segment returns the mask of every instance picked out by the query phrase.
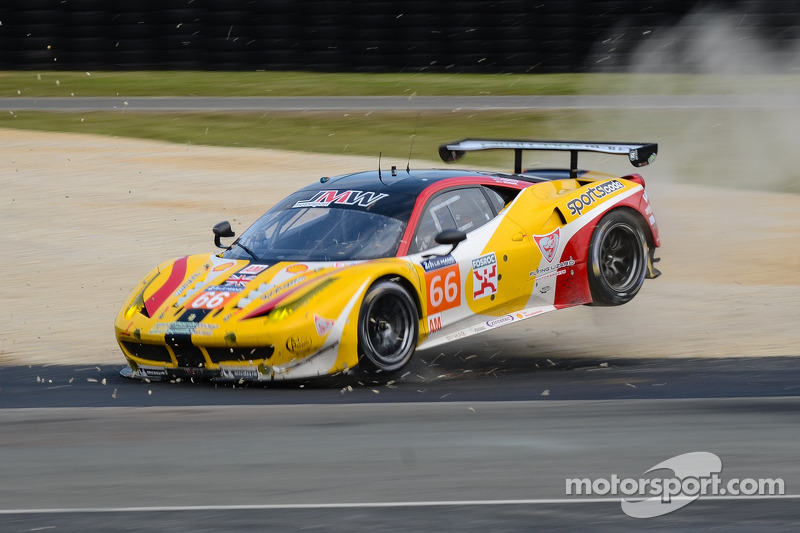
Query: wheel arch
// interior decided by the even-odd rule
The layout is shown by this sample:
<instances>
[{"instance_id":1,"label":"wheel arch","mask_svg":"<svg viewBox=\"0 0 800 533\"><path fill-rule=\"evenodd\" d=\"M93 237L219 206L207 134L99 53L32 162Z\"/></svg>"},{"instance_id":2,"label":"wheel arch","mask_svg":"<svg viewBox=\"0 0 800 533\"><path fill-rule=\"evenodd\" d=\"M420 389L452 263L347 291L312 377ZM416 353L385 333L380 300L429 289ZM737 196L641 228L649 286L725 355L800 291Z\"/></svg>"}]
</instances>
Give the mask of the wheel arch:
<instances>
[{"instance_id":1,"label":"wheel arch","mask_svg":"<svg viewBox=\"0 0 800 533\"><path fill-rule=\"evenodd\" d=\"M355 342L358 371L373 378L378 375L390 376L399 371L408 364L418 345L421 326L419 297L413 282L401 275L388 272L376 277L367 283L361 303L355 330ZM387 297L395 300L395 305L388 308L380 302ZM378 308L377 314L372 313Z\"/></svg>"},{"instance_id":2,"label":"wheel arch","mask_svg":"<svg viewBox=\"0 0 800 533\"><path fill-rule=\"evenodd\" d=\"M422 311L421 300L417 286L410 280L399 274L384 274L377 277L371 282L367 288L367 292L373 286L383 281L391 281L399 284L411 295L417 312L418 318L422 319Z\"/></svg>"},{"instance_id":3,"label":"wheel arch","mask_svg":"<svg viewBox=\"0 0 800 533\"><path fill-rule=\"evenodd\" d=\"M656 249L660 246L656 239L656 234L654 230L640 210L630 206L620 206L607 212L610 212L619 209L623 209L632 214L638 222L641 230L645 237L647 246L647 271L646 278L653 279L661 275L661 272L655 267L655 263L660 260L655 257Z\"/></svg>"},{"instance_id":4,"label":"wheel arch","mask_svg":"<svg viewBox=\"0 0 800 533\"><path fill-rule=\"evenodd\" d=\"M647 220L640 211L632 207L623 205L610 210L606 213L619 210L624 210L632 214L637 220L641 229L647 240L647 244L650 250L656 247L655 237L651 227Z\"/></svg>"}]
</instances>

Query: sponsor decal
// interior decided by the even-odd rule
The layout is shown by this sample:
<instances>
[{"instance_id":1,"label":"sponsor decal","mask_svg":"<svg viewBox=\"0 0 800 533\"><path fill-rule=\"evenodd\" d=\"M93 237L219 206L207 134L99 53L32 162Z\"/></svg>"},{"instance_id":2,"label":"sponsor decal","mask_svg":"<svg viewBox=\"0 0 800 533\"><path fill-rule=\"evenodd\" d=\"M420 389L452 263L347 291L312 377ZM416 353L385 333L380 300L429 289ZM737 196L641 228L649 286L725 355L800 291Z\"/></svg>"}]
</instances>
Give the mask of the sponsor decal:
<instances>
[{"instance_id":1,"label":"sponsor decal","mask_svg":"<svg viewBox=\"0 0 800 533\"><path fill-rule=\"evenodd\" d=\"M456 260L450 255L441 256L426 260L423 260L421 264L424 270L428 272L456 264Z\"/></svg>"},{"instance_id":2,"label":"sponsor decal","mask_svg":"<svg viewBox=\"0 0 800 533\"><path fill-rule=\"evenodd\" d=\"M559 244L560 236L560 227L548 235L540 236L533 236L543 256L548 263L552 263L553 259L555 258L555 254Z\"/></svg>"},{"instance_id":3,"label":"sponsor decal","mask_svg":"<svg viewBox=\"0 0 800 533\"><path fill-rule=\"evenodd\" d=\"M344 191L332 190L325 190L315 193L310 199L297 201L292 208L322 207L326 207L332 204L358 206L366 208L371 206L381 199L388 197L388 194L370 191L348 190Z\"/></svg>"},{"instance_id":4,"label":"sponsor decal","mask_svg":"<svg viewBox=\"0 0 800 533\"><path fill-rule=\"evenodd\" d=\"M494 177L492 178L495 182L510 185L518 185L519 181L514 179L499 177Z\"/></svg>"},{"instance_id":5,"label":"sponsor decal","mask_svg":"<svg viewBox=\"0 0 800 533\"><path fill-rule=\"evenodd\" d=\"M428 327L429 333L434 333L442 328L442 318L440 313L438 313L428 317Z\"/></svg>"},{"instance_id":6,"label":"sponsor decal","mask_svg":"<svg viewBox=\"0 0 800 533\"><path fill-rule=\"evenodd\" d=\"M222 376L228 379L245 379L249 380L254 379L258 379L259 375L256 367L226 366L220 366L220 369Z\"/></svg>"},{"instance_id":7,"label":"sponsor decal","mask_svg":"<svg viewBox=\"0 0 800 533\"><path fill-rule=\"evenodd\" d=\"M487 320L486 325L492 328L501 326L515 321L514 317L510 315L507 315L502 317L488 321Z\"/></svg>"},{"instance_id":8,"label":"sponsor decal","mask_svg":"<svg viewBox=\"0 0 800 533\"><path fill-rule=\"evenodd\" d=\"M296 264L286 268L285 271L288 273L298 273L306 271L308 268L308 266L304 264Z\"/></svg>"},{"instance_id":9,"label":"sponsor decal","mask_svg":"<svg viewBox=\"0 0 800 533\"><path fill-rule=\"evenodd\" d=\"M200 274L199 272L195 272L181 285L180 285L172 295L176 297L180 294L195 281Z\"/></svg>"},{"instance_id":10,"label":"sponsor decal","mask_svg":"<svg viewBox=\"0 0 800 533\"><path fill-rule=\"evenodd\" d=\"M529 273L529 277L533 277L535 276L541 278L553 275L560 275L567 272L565 270L561 270L567 267L573 267L576 263L571 257L569 260L543 267Z\"/></svg>"},{"instance_id":11,"label":"sponsor decal","mask_svg":"<svg viewBox=\"0 0 800 533\"><path fill-rule=\"evenodd\" d=\"M211 272L221 272L235 266L237 264L234 262L226 262L214 266L214 267Z\"/></svg>"},{"instance_id":12,"label":"sponsor decal","mask_svg":"<svg viewBox=\"0 0 800 533\"><path fill-rule=\"evenodd\" d=\"M158 379L167 377L167 372L165 368L145 366L143 365L137 365L137 368L140 373L149 378L153 378Z\"/></svg>"},{"instance_id":13,"label":"sponsor decal","mask_svg":"<svg viewBox=\"0 0 800 533\"><path fill-rule=\"evenodd\" d=\"M639 158L638 149L632 149L629 153L629 157L630 161L635 163ZM651 164L656 160L657 154L652 152L648 157L647 164ZM634 165L637 166L643 166L641 165Z\"/></svg>"},{"instance_id":14,"label":"sponsor decal","mask_svg":"<svg viewBox=\"0 0 800 533\"><path fill-rule=\"evenodd\" d=\"M194 335L205 336L210 336L215 333L219 326L216 324L212 324L200 323L194 332Z\"/></svg>"},{"instance_id":15,"label":"sponsor decal","mask_svg":"<svg viewBox=\"0 0 800 533\"><path fill-rule=\"evenodd\" d=\"M239 301L236 307L243 308L257 298L266 301L292 286L305 281L305 277L303 276L291 280L279 286L274 286L269 283L263 283L249 293L248 297Z\"/></svg>"},{"instance_id":16,"label":"sponsor decal","mask_svg":"<svg viewBox=\"0 0 800 533\"><path fill-rule=\"evenodd\" d=\"M497 263L495 254L492 252L472 260L473 286L473 300L493 295L497 293Z\"/></svg>"},{"instance_id":17,"label":"sponsor decal","mask_svg":"<svg viewBox=\"0 0 800 533\"><path fill-rule=\"evenodd\" d=\"M566 205L570 210L571 215L578 216L582 214L585 209L593 204L598 200L606 196L624 188L624 186L619 180L611 180L611 181L590 187L582 194L579 197L569 201Z\"/></svg>"},{"instance_id":18,"label":"sponsor decal","mask_svg":"<svg viewBox=\"0 0 800 533\"><path fill-rule=\"evenodd\" d=\"M239 271L239 274L252 275L256 275L268 268L268 265L260 265L252 264Z\"/></svg>"},{"instance_id":19,"label":"sponsor decal","mask_svg":"<svg viewBox=\"0 0 800 533\"><path fill-rule=\"evenodd\" d=\"M189 303L187 307L191 309L202 309L211 310L223 307L226 303L240 292L241 292L242 288L225 288L225 290L217 290L215 286L214 290L208 290L204 291L196 298Z\"/></svg>"},{"instance_id":20,"label":"sponsor decal","mask_svg":"<svg viewBox=\"0 0 800 533\"><path fill-rule=\"evenodd\" d=\"M155 324L148 334L153 335L159 335L163 334L178 335L191 335L191 334L207 336L212 335L214 331L219 327L215 324L208 324L196 322L161 322Z\"/></svg>"},{"instance_id":21,"label":"sponsor decal","mask_svg":"<svg viewBox=\"0 0 800 533\"><path fill-rule=\"evenodd\" d=\"M206 264L205 267L207 270L205 278L204 276L203 282L208 282L224 271L236 266L236 262L228 260L224 260L212 254L211 259L211 264Z\"/></svg>"},{"instance_id":22,"label":"sponsor decal","mask_svg":"<svg viewBox=\"0 0 800 533\"><path fill-rule=\"evenodd\" d=\"M457 307L461 304L461 280L460 269L453 256L445 256L432 259L428 261L423 261L423 267L426 271L425 278L428 300L428 315L434 315L443 311Z\"/></svg>"},{"instance_id":23,"label":"sponsor decal","mask_svg":"<svg viewBox=\"0 0 800 533\"><path fill-rule=\"evenodd\" d=\"M243 287L249 282L256 278L255 276L251 276L239 274L234 274L224 281L224 285L228 286L239 287Z\"/></svg>"},{"instance_id":24,"label":"sponsor decal","mask_svg":"<svg viewBox=\"0 0 800 533\"><path fill-rule=\"evenodd\" d=\"M565 269L560 269L562 270L552 271L546 274L542 275L538 277L538 280L545 280L554 277L556 277L567 273Z\"/></svg>"},{"instance_id":25,"label":"sponsor decal","mask_svg":"<svg viewBox=\"0 0 800 533\"><path fill-rule=\"evenodd\" d=\"M332 328L336 321L328 319L315 314L314 317L314 322L317 333L321 337L325 336Z\"/></svg>"},{"instance_id":26,"label":"sponsor decal","mask_svg":"<svg viewBox=\"0 0 800 533\"><path fill-rule=\"evenodd\" d=\"M273 288L265 294L261 294L260 298L265 301L270 299L279 293L284 291L295 285L305 281L305 277L300 277ZM251 298L254 298L258 295L254 294L251 294ZM260 291L264 285L260 285L258 290ZM270 288L267 286L267 290Z\"/></svg>"},{"instance_id":27,"label":"sponsor decal","mask_svg":"<svg viewBox=\"0 0 800 533\"><path fill-rule=\"evenodd\" d=\"M655 218L653 213L653 209L650 203L649 204L649 199L646 192L642 192L642 198L646 205L645 209L645 213L649 218L649 222L651 226L655 226Z\"/></svg>"},{"instance_id":28,"label":"sponsor decal","mask_svg":"<svg viewBox=\"0 0 800 533\"><path fill-rule=\"evenodd\" d=\"M449 341L455 340L466 337L469 335L467 332L462 330L451 334L446 335L446 339Z\"/></svg>"},{"instance_id":29,"label":"sponsor decal","mask_svg":"<svg viewBox=\"0 0 800 533\"><path fill-rule=\"evenodd\" d=\"M286 343L286 346L289 351L295 354L306 352L311 348L312 344L312 340L310 337L303 335L296 335L289 338Z\"/></svg>"},{"instance_id":30,"label":"sponsor decal","mask_svg":"<svg viewBox=\"0 0 800 533\"><path fill-rule=\"evenodd\" d=\"M244 291L246 287L239 285L234 285L224 284L222 285L205 287L204 292L213 292L222 290L233 293L240 293Z\"/></svg>"},{"instance_id":31,"label":"sponsor decal","mask_svg":"<svg viewBox=\"0 0 800 533\"><path fill-rule=\"evenodd\" d=\"M459 339L494 328L506 325L515 322L533 317L543 313L549 309L537 308L530 308L521 310L512 314L494 319L487 322L468 327L445 336L446 341L450 341Z\"/></svg>"}]
</instances>

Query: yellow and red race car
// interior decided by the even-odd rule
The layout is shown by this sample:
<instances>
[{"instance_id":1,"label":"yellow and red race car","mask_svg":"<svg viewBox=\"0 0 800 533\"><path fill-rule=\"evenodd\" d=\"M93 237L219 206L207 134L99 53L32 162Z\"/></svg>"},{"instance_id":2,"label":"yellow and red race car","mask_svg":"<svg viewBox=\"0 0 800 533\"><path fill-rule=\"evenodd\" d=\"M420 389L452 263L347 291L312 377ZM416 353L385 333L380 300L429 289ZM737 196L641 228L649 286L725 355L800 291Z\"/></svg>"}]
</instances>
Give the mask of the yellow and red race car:
<instances>
[{"instance_id":1,"label":"yellow and red race car","mask_svg":"<svg viewBox=\"0 0 800 533\"><path fill-rule=\"evenodd\" d=\"M406 366L414 352L551 311L581 304L620 305L632 300L646 279L656 277L654 251L660 244L656 221L640 174L617 176L578 169L578 154L586 151L625 155L636 168L652 163L658 151L655 143L608 143L512 140L464 140L440 146L441 159L452 163L470 150L513 150L514 173L500 173L458 170L377 170L321 179L280 201L226 248L220 240L236 236L227 221L214 226L215 242L224 252L183 257L160 264L133 290L115 319L116 338L129 364L122 375L151 380L185 378L258 381L308 378L358 370L389 376ZM522 153L528 150L550 150L570 152L569 169L522 170Z\"/></svg>"}]
</instances>

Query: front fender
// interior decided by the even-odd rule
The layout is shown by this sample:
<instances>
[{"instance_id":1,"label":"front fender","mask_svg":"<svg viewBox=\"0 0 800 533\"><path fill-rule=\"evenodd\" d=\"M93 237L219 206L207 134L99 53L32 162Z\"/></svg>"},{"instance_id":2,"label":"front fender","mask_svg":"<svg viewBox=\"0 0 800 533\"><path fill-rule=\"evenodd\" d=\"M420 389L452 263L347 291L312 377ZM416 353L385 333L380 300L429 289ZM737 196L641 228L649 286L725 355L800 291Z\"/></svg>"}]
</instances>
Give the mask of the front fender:
<instances>
[{"instance_id":1,"label":"front fender","mask_svg":"<svg viewBox=\"0 0 800 533\"><path fill-rule=\"evenodd\" d=\"M391 258L366 262L331 272L312 287L290 299L261 320L274 339L275 351L270 363L276 373L292 373L293 377L308 374L332 374L350 369L358 365L358 319L362 302L369 288L379 280L389 278L395 279L406 287L419 306L421 284L417 272L408 260Z\"/></svg>"}]
</instances>

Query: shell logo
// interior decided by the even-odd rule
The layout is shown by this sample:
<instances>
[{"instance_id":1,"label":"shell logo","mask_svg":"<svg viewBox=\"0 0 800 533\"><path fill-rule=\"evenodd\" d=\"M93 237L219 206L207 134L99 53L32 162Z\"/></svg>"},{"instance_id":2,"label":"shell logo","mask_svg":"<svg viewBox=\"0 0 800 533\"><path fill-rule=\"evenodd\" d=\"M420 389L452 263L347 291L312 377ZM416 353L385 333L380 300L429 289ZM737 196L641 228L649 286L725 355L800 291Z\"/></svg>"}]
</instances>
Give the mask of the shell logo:
<instances>
[{"instance_id":1,"label":"shell logo","mask_svg":"<svg viewBox=\"0 0 800 533\"><path fill-rule=\"evenodd\" d=\"M306 271L308 268L308 266L304 264L296 264L291 266L287 267L285 271L288 273L298 273Z\"/></svg>"},{"instance_id":2,"label":"shell logo","mask_svg":"<svg viewBox=\"0 0 800 533\"><path fill-rule=\"evenodd\" d=\"M211 270L214 272L220 272L224 270L226 270L236 265L236 263L234 262L225 262L227 263L223 263L216 266Z\"/></svg>"}]
</instances>

